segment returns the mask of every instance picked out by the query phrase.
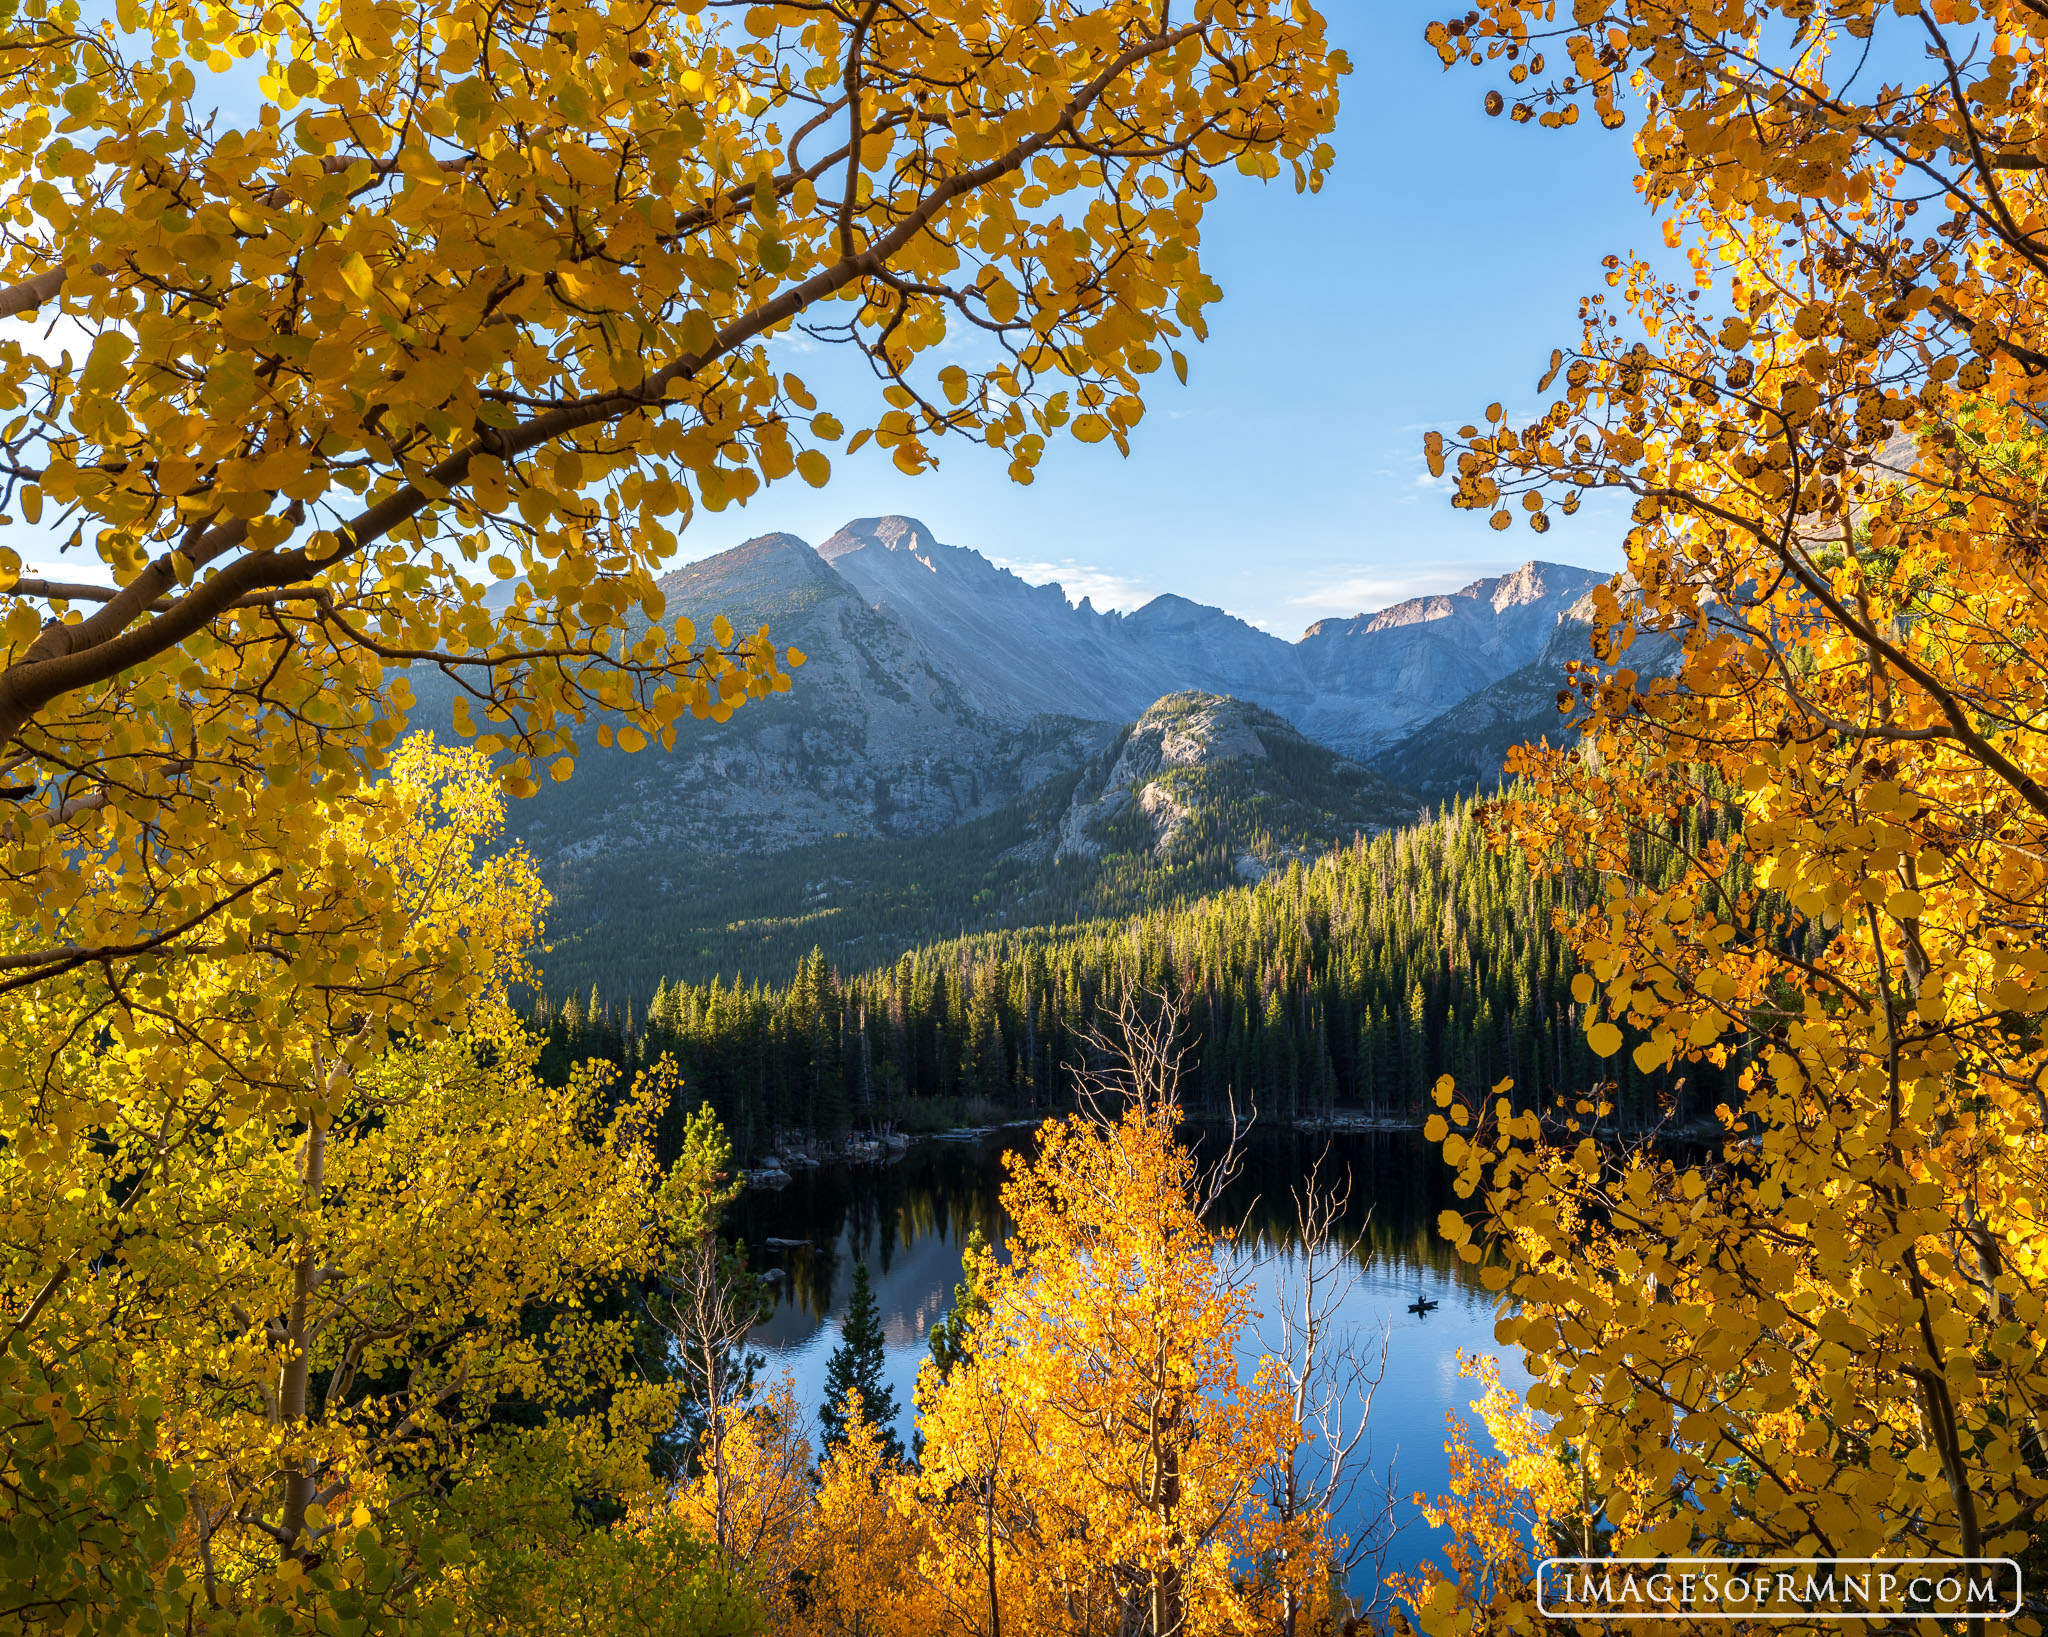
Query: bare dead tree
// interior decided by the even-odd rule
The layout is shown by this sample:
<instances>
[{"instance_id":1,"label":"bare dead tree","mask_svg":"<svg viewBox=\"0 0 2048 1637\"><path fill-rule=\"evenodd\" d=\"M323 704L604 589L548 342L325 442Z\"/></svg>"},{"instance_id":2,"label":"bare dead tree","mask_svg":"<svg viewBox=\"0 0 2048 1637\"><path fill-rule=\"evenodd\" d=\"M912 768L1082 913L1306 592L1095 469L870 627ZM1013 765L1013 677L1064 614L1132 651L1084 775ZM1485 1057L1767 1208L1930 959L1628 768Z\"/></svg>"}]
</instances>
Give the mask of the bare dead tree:
<instances>
[{"instance_id":1,"label":"bare dead tree","mask_svg":"<svg viewBox=\"0 0 2048 1637\"><path fill-rule=\"evenodd\" d=\"M1330 1571L1356 1617L1376 1609L1396 1499L1391 1474L1373 1484L1370 1414L1375 1394L1385 1375L1390 1333L1384 1321L1372 1334L1361 1330L1344 1311L1364 1271L1356 1238L1344 1226L1353 1188L1348 1168L1340 1178L1326 1174L1327 1146L1295 1191L1295 1231L1291 1243L1275 1246L1245 1273L1248 1281L1266 1274L1271 1294L1262 1313L1261 1344L1282 1382L1299 1440L1279 1454L1266 1475L1268 1504L1283 1524L1310 1518L1352 1517L1355 1530L1335 1538ZM1281 1637L1295 1637L1307 1612L1291 1587L1283 1603ZM1373 1595L1360 1604L1348 1590L1368 1564Z\"/></svg>"},{"instance_id":2,"label":"bare dead tree","mask_svg":"<svg viewBox=\"0 0 2048 1637\"><path fill-rule=\"evenodd\" d=\"M748 1351L750 1330L765 1317L769 1305L759 1280L747 1272L741 1255L715 1231L716 1216L679 1244L663 1268L660 1286L646 1305L655 1324L669 1337L696 1433L694 1453L711 1479L713 1496L713 1544L725 1564L735 1560L737 1542L731 1505L733 1481L727 1449L730 1433L756 1407L758 1358Z\"/></svg>"},{"instance_id":3,"label":"bare dead tree","mask_svg":"<svg viewBox=\"0 0 2048 1637\"><path fill-rule=\"evenodd\" d=\"M1295 1222L1290 1242L1236 1264L1229 1276L1240 1288L1262 1284L1261 1345L1278 1374L1298 1437L1274 1459L1265 1476L1266 1499L1275 1521L1287 1524L1351 1520L1351 1532L1335 1536L1331 1549L1330 1576L1353 1617L1376 1609L1396 1500L1391 1474L1374 1481L1369 1426L1372 1401L1386 1371L1389 1329L1361 1331L1347 1309L1364 1270L1357 1238L1346 1227L1352 1189L1350 1174L1330 1175L1327 1148L1294 1192ZM1108 1027L1084 1036L1087 1057L1076 1074L1083 1109L1093 1119L1108 1120L1125 1108L1178 1111L1178 1088L1192 1055L1183 998L1171 991L1125 991ZM1203 1217L1212 1217L1243 1168L1245 1137L1257 1115L1256 1105L1241 1113L1233 1092L1224 1151L1201 1170L1195 1198ZM1285 1574L1279 1637L1302 1637L1315 1615L1293 1576ZM1355 1600L1349 1588L1367 1569L1374 1594Z\"/></svg>"},{"instance_id":4,"label":"bare dead tree","mask_svg":"<svg viewBox=\"0 0 2048 1637\"><path fill-rule=\"evenodd\" d=\"M1082 1033L1083 1059L1073 1067L1078 1101L1089 1118L1109 1123L1127 1107L1147 1111L1165 1108L1180 1115L1179 1086L1195 1051L1188 1037L1188 1008L1184 995L1171 989L1125 989L1119 997L1110 1025L1093 1024ZM1225 1144L1221 1155L1198 1170L1194 1200L1198 1215L1209 1220L1242 1170L1245 1137L1257 1121L1256 1105L1240 1112L1234 1088L1229 1094Z\"/></svg>"}]
</instances>

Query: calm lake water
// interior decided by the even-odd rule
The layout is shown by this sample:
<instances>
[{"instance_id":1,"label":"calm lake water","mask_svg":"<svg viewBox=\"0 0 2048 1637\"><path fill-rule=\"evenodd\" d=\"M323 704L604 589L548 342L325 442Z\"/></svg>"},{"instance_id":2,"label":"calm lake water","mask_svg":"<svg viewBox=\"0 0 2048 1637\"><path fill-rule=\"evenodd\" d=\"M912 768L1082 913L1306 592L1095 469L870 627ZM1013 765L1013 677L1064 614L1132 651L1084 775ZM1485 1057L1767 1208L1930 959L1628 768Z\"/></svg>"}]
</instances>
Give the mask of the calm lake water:
<instances>
[{"instance_id":1,"label":"calm lake water","mask_svg":"<svg viewBox=\"0 0 2048 1637\"><path fill-rule=\"evenodd\" d=\"M1389 1337L1385 1377L1372 1399L1370 1421L1371 1471L1342 1527L1361 1539L1386 1492L1397 1496L1393 1532L1384 1539L1386 1570L1407 1570L1440 1550L1440 1539L1420 1519L1410 1497L1418 1491L1434 1496L1446 1486L1446 1412L1471 1421L1477 1384L1459 1373L1458 1352L1499 1356L1504 1382L1527 1385L1517 1357L1494 1340L1495 1299L1434 1231L1437 1214L1456 1201L1437 1151L1413 1131L1325 1134L1255 1128L1245 1139L1245 1164L1224 1200L1220 1219L1247 1225L1238 1251L1253 1267L1254 1306L1270 1307L1294 1217L1293 1191L1321 1154L1325 1176L1351 1179L1346 1227L1359 1268L1342 1313L1361 1338ZM949 1308L967 1235L976 1227L999 1246L1005 1233L999 1202L1004 1150L1031 1146L1030 1129L1011 1128L973 1140L923 1140L891 1163L802 1171L781 1191L750 1190L731 1208L729 1227L746 1241L756 1268L784 1270L774 1313L754 1334L772 1377L788 1372L800 1403L815 1418L857 1260L869 1267L887 1341L889 1378L901 1410L899 1435L910 1446L915 1375L928 1350L928 1332ZM1422 1317L1406 1310L1422 1294L1441 1304ZM804 1241L797 1248L765 1249L769 1238ZM1220 1136L1194 1134L1199 1145L1213 1149Z\"/></svg>"}]
</instances>

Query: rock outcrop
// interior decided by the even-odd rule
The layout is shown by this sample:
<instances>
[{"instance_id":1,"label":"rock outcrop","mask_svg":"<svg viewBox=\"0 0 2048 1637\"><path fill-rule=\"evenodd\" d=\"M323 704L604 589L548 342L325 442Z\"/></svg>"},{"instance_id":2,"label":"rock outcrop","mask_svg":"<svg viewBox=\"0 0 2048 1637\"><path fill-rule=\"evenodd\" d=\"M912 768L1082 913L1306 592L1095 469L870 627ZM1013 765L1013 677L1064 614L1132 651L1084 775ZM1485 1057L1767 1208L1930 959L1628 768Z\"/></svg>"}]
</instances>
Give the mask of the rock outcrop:
<instances>
[{"instance_id":1,"label":"rock outcrop","mask_svg":"<svg viewBox=\"0 0 2048 1637\"><path fill-rule=\"evenodd\" d=\"M1083 775L1048 847L1053 860L1095 860L1114 850L1140 850L1161 863L1202 844L1237 851L1255 834L1273 864L1286 856L1385 828L1412 816L1416 798L1390 781L1315 744L1277 715L1245 701L1189 690L1158 700L1133 724L1099 774Z\"/></svg>"}]
</instances>

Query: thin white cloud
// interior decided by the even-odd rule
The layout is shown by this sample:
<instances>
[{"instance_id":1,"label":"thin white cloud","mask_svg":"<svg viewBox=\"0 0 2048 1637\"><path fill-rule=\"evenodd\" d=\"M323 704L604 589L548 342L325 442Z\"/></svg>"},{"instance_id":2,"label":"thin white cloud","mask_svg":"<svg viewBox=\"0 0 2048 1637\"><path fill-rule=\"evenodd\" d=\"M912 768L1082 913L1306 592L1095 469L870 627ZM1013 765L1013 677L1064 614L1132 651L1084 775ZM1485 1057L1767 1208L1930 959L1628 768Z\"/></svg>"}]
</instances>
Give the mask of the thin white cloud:
<instances>
[{"instance_id":1,"label":"thin white cloud","mask_svg":"<svg viewBox=\"0 0 2048 1637\"><path fill-rule=\"evenodd\" d=\"M1293 606L1307 610L1317 617L1340 617L1373 612L1410 599L1458 590L1480 579L1513 571L1513 565L1485 562L1452 562L1404 573L1396 571L1369 571L1311 589L1287 600Z\"/></svg>"},{"instance_id":2,"label":"thin white cloud","mask_svg":"<svg viewBox=\"0 0 2048 1637\"><path fill-rule=\"evenodd\" d=\"M1073 605L1086 596L1098 610L1108 609L1135 610L1151 600L1157 594L1136 580L1075 559L1029 561L990 557L990 561L1036 586L1057 581Z\"/></svg>"}]
</instances>

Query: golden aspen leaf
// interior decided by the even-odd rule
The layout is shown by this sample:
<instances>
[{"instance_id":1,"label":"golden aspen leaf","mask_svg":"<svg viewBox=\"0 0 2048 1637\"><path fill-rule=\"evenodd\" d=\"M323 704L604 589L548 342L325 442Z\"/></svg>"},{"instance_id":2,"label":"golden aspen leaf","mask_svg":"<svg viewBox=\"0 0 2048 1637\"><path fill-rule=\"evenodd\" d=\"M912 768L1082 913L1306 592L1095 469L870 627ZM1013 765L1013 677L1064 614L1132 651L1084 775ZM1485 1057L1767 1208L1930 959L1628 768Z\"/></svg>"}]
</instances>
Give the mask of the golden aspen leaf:
<instances>
[{"instance_id":1,"label":"golden aspen leaf","mask_svg":"<svg viewBox=\"0 0 2048 1637\"><path fill-rule=\"evenodd\" d=\"M831 470L828 458L818 450L805 450L796 456L795 467L806 483L813 487L823 487L829 479Z\"/></svg>"},{"instance_id":2,"label":"golden aspen leaf","mask_svg":"<svg viewBox=\"0 0 2048 1637\"><path fill-rule=\"evenodd\" d=\"M351 252L343 261L340 268L341 277L348 288L358 299L368 300L375 288L374 275L360 252Z\"/></svg>"},{"instance_id":3,"label":"golden aspen leaf","mask_svg":"<svg viewBox=\"0 0 2048 1637\"><path fill-rule=\"evenodd\" d=\"M1573 975L1570 986L1570 991L1575 1002L1583 1005L1590 1002L1594 997L1595 983L1590 973L1581 972Z\"/></svg>"},{"instance_id":4,"label":"golden aspen leaf","mask_svg":"<svg viewBox=\"0 0 2048 1637\"><path fill-rule=\"evenodd\" d=\"M1623 1042L1622 1033L1613 1023L1603 1020L1594 1024L1587 1032L1588 1045L1595 1055L1603 1058L1612 1056L1619 1050Z\"/></svg>"},{"instance_id":5,"label":"golden aspen leaf","mask_svg":"<svg viewBox=\"0 0 2048 1637\"><path fill-rule=\"evenodd\" d=\"M1431 1114L1425 1122L1424 1131L1425 1140L1434 1143L1442 1143L1450 1132L1450 1125L1442 1114Z\"/></svg>"},{"instance_id":6,"label":"golden aspen leaf","mask_svg":"<svg viewBox=\"0 0 2048 1637\"><path fill-rule=\"evenodd\" d=\"M80 389L89 392L105 392L119 385L126 378L126 362L134 350L134 342L129 336L117 331L108 331L95 338L79 380Z\"/></svg>"}]
</instances>

